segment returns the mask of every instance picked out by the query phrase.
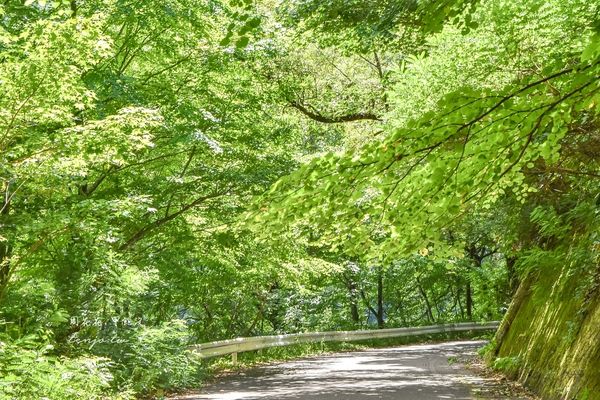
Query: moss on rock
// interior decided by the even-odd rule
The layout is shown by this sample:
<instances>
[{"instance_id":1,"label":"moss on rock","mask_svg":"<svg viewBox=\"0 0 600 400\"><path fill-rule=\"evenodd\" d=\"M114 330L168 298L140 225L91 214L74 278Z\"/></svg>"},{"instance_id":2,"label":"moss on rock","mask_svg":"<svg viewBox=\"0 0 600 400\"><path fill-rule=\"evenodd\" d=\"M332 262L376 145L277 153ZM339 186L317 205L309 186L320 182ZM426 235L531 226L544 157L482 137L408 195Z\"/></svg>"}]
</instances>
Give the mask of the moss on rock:
<instances>
[{"instance_id":1,"label":"moss on rock","mask_svg":"<svg viewBox=\"0 0 600 400\"><path fill-rule=\"evenodd\" d=\"M590 282L594 277L577 275L570 267L566 267L538 271L536 276L525 279L520 289L521 297L515 296L513 307L507 314L505 321L496 338L497 344L495 351L497 357L501 359L511 358L520 360L517 368L511 369L512 375L528 387L539 393L543 399L567 399L600 400L600 302L597 285L591 287L584 282Z\"/></svg>"}]
</instances>

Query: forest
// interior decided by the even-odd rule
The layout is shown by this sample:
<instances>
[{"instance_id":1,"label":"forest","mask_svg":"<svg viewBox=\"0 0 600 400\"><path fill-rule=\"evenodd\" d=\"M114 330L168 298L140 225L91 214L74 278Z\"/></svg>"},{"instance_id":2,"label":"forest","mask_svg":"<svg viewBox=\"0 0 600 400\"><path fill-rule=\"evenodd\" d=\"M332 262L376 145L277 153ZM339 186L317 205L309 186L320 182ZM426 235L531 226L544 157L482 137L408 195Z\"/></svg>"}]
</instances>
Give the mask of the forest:
<instances>
[{"instance_id":1,"label":"forest","mask_svg":"<svg viewBox=\"0 0 600 400\"><path fill-rule=\"evenodd\" d=\"M301 332L409 327L454 322L504 320L488 355L510 365L507 373L552 398L600 400L600 66L600 1L586 0L4 0L0 8L0 399L148 399L202 384L206 366L187 350L193 344L238 337ZM564 384L536 372L553 363L543 346L555 346L569 355L576 345L588 349L563 368L581 368L581 380ZM535 320L545 341L533 355L510 326L532 333ZM558 331L543 331L550 320L561 324Z\"/></svg>"}]
</instances>

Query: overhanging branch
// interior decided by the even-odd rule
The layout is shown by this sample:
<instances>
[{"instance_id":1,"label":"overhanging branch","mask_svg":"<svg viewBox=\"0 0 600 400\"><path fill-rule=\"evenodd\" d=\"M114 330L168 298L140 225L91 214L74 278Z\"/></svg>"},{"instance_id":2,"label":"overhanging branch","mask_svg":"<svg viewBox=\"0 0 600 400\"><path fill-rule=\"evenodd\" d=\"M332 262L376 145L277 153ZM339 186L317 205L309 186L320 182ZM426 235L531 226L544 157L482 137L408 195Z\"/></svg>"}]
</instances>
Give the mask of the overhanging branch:
<instances>
[{"instance_id":1,"label":"overhanging branch","mask_svg":"<svg viewBox=\"0 0 600 400\"><path fill-rule=\"evenodd\" d=\"M341 123L357 121L362 120L366 120L383 121L380 117L372 113L366 112L355 113L337 116L325 116L317 112L312 111L307 108L301 103L297 101L291 101L290 105L295 108L303 114L308 117L318 122L325 123Z\"/></svg>"},{"instance_id":2,"label":"overhanging branch","mask_svg":"<svg viewBox=\"0 0 600 400\"><path fill-rule=\"evenodd\" d=\"M121 251L126 251L152 231L183 214L187 211L201 204L207 200L216 198L224 195L229 192L230 188L228 188L209 194L202 196L183 206L177 211L167 215L152 222L143 227L130 237L127 241L120 245L118 249Z\"/></svg>"}]
</instances>

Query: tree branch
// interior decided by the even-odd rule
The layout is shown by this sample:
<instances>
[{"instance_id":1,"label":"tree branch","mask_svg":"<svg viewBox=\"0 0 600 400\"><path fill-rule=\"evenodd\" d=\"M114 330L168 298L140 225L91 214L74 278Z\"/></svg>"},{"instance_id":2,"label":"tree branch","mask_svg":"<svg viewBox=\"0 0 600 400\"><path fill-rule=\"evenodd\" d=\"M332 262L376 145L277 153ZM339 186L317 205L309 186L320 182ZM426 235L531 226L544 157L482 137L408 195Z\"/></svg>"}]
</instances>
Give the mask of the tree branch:
<instances>
[{"instance_id":1,"label":"tree branch","mask_svg":"<svg viewBox=\"0 0 600 400\"><path fill-rule=\"evenodd\" d=\"M176 218L190 209L202 203L207 200L221 196L227 193L230 188L229 188L200 197L184 206L174 213L167 215L154 221L140 229L118 248L121 252L127 250L153 230Z\"/></svg>"},{"instance_id":2,"label":"tree branch","mask_svg":"<svg viewBox=\"0 0 600 400\"><path fill-rule=\"evenodd\" d=\"M366 112L362 112L344 115L336 116L325 116L320 113L311 111L308 109L301 103L297 101L290 101L290 105L295 108L303 114L308 117L318 122L325 123L341 123L357 121L362 120L366 120L383 121L380 117L372 113Z\"/></svg>"},{"instance_id":3,"label":"tree branch","mask_svg":"<svg viewBox=\"0 0 600 400\"><path fill-rule=\"evenodd\" d=\"M94 192L105 179L109 176L111 172L115 171L118 168L114 165L111 165L103 174L98 177L91 187L86 183L82 184L79 188L79 195L90 196Z\"/></svg>"}]
</instances>

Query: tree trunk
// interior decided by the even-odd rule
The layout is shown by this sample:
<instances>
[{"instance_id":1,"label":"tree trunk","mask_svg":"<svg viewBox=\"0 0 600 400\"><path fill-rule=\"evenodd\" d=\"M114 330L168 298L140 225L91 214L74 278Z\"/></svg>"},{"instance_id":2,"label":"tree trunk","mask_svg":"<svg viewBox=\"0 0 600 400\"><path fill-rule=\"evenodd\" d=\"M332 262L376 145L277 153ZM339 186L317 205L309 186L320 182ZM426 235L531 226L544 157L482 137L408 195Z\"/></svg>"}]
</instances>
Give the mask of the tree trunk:
<instances>
[{"instance_id":1,"label":"tree trunk","mask_svg":"<svg viewBox=\"0 0 600 400\"><path fill-rule=\"evenodd\" d=\"M1 301L8 285L9 279L10 281L11 269L10 260L11 248L7 241L3 241L5 242L0 242L0 299Z\"/></svg>"},{"instance_id":2,"label":"tree trunk","mask_svg":"<svg viewBox=\"0 0 600 400\"><path fill-rule=\"evenodd\" d=\"M353 301L350 305L351 316L353 324L358 327L360 324L360 318L359 314L358 307L357 303Z\"/></svg>"},{"instance_id":3,"label":"tree trunk","mask_svg":"<svg viewBox=\"0 0 600 400\"><path fill-rule=\"evenodd\" d=\"M348 296L350 304L350 312L352 321L355 326L360 326L360 318L358 306L358 292L359 292L356 281L353 275L344 273L341 278L348 291Z\"/></svg>"},{"instance_id":4,"label":"tree trunk","mask_svg":"<svg viewBox=\"0 0 600 400\"><path fill-rule=\"evenodd\" d=\"M502 321L500 326L496 332L494 340L495 345L494 352L494 356L497 356L502 345L503 341L519 311L524 301L528 296L532 287L534 280L532 276L530 275L521 282Z\"/></svg>"},{"instance_id":5,"label":"tree trunk","mask_svg":"<svg viewBox=\"0 0 600 400\"><path fill-rule=\"evenodd\" d=\"M417 285L420 293L424 300L426 307L426 314L430 323L434 323L434 317L432 312L432 308L427 295L422 285L421 284L420 280L417 276Z\"/></svg>"},{"instance_id":6,"label":"tree trunk","mask_svg":"<svg viewBox=\"0 0 600 400\"><path fill-rule=\"evenodd\" d=\"M376 309L367 298L365 293L363 289L357 290L354 292L359 294L370 313L376 317L378 329L384 328L385 322L384 300L383 297L383 269L381 266L377 266L377 284ZM347 283L352 281L346 278ZM350 288L350 285L347 286Z\"/></svg>"},{"instance_id":7,"label":"tree trunk","mask_svg":"<svg viewBox=\"0 0 600 400\"><path fill-rule=\"evenodd\" d=\"M460 312L461 319L463 319L464 321L465 317L464 308L461 300L462 296L462 289L461 291L462 285L457 285L456 298L456 300L458 304Z\"/></svg>"},{"instance_id":8,"label":"tree trunk","mask_svg":"<svg viewBox=\"0 0 600 400\"><path fill-rule=\"evenodd\" d=\"M357 327L360 323L360 318L358 308L357 290L356 282L352 280L349 280L347 286L349 292L350 306L350 311L353 324Z\"/></svg>"},{"instance_id":9,"label":"tree trunk","mask_svg":"<svg viewBox=\"0 0 600 400\"><path fill-rule=\"evenodd\" d=\"M467 319L472 322L473 305L473 301L471 283L469 277L469 280L466 285L466 307Z\"/></svg>"},{"instance_id":10,"label":"tree trunk","mask_svg":"<svg viewBox=\"0 0 600 400\"><path fill-rule=\"evenodd\" d=\"M483 256L472 255L472 259L474 263L474 267L470 268L467 274L466 293L466 304L467 320L472 322L473 318L473 313L474 303L470 272L473 270L480 270L482 266Z\"/></svg>"},{"instance_id":11,"label":"tree trunk","mask_svg":"<svg viewBox=\"0 0 600 400\"><path fill-rule=\"evenodd\" d=\"M11 273L10 257L12 249L7 238L0 238L0 300L3 298L10 279ZM10 205L11 198L8 194L8 188L7 186L3 201L0 202L0 221L7 216L10 210Z\"/></svg>"},{"instance_id":12,"label":"tree trunk","mask_svg":"<svg viewBox=\"0 0 600 400\"><path fill-rule=\"evenodd\" d=\"M518 276L515 269L515 266L517 259L514 255L506 258L506 262L508 279L510 294L512 296L514 295L519 286L519 281Z\"/></svg>"},{"instance_id":13,"label":"tree trunk","mask_svg":"<svg viewBox=\"0 0 600 400\"><path fill-rule=\"evenodd\" d=\"M384 328L384 316L383 293L383 272L381 267L378 267L377 286L377 322L379 330Z\"/></svg>"}]
</instances>

